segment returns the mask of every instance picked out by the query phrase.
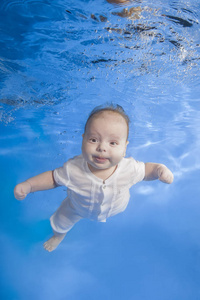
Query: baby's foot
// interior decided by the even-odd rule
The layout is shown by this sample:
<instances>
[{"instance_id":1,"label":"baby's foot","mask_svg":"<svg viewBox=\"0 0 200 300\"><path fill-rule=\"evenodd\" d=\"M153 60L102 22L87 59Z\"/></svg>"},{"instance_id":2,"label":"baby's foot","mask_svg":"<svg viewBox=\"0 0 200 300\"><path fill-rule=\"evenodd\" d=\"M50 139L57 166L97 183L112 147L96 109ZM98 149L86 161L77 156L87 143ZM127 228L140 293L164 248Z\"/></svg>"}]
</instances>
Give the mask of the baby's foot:
<instances>
[{"instance_id":1,"label":"baby's foot","mask_svg":"<svg viewBox=\"0 0 200 300\"><path fill-rule=\"evenodd\" d=\"M51 252L57 248L57 247L61 242L64 238L66 234L60 234L58 235L53 235L53 237L52 237L43 244L45 245L43 245L46 250L50 252Z\"/></svg>"}]
</instances>

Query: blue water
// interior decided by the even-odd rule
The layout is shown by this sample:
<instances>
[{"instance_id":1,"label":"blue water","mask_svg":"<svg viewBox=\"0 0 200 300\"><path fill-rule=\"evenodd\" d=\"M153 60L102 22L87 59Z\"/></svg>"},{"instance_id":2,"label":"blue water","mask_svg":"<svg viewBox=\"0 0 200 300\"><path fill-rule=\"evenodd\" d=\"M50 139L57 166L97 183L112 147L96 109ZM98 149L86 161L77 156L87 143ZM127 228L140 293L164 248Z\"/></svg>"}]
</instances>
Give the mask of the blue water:
<instances>
[{"instance_id":1,"label":"blue water","mask_svg":"<svg viewBox=\"0 0 200 300\"><path fill-rule=\"evenodd\" d=\"M1 281L0 298L7 300L62 300L109 299L122 300L200 300L200 295L200 200L200 158L199 154L200 142L200 6L199 0L165 1L134 1L127 5L113 5L102 0L13 1L3 0L0 4L0 156L1 217L0 238ZM175 178L173 185L165 185L159 182L143 182L131 188L131 200L125 212L107 220L106 224L84 220L77 224L55 252L47 253L42 246L43 242L52 235L48 219L65 197L65 188L31 194L25 201L19 202L13 198L13 189L16 184L36 174L59 166L70 157L79 154L85 120L93 107L108 101L113 101L123 106L132 120L127 155L143 161L152 161L164 163L173 171ZM119 15L124 8L139 7L131 19Z\"/></svg>"}]
</instances>

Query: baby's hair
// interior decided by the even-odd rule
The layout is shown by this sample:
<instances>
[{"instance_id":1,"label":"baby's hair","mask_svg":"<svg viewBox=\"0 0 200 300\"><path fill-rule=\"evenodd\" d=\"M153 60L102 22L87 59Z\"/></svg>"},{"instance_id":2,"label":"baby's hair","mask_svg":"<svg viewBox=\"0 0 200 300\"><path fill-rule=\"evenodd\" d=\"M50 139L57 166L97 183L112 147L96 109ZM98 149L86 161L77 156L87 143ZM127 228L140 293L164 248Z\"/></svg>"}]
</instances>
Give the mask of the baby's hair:
<instances>
[{"instance_id":1,"label":"baby's hair","mask_svg":"<svg viewBox=\"0 0 200 300\"><path fill-rule=\"evenodd\" d=\"M90 120L94 117L106 111L111 112L117 113L123 117L126 122L127 126L127 137L128 139L129 130L129 126L130 120L128 116L125 112L121 105L110 103L112 104L105 105L107 106L102 105L98 106L93 109L89 115L89 116L86 122L84 131L86 131L86 128Z\"/></svg>"}]
</instances>

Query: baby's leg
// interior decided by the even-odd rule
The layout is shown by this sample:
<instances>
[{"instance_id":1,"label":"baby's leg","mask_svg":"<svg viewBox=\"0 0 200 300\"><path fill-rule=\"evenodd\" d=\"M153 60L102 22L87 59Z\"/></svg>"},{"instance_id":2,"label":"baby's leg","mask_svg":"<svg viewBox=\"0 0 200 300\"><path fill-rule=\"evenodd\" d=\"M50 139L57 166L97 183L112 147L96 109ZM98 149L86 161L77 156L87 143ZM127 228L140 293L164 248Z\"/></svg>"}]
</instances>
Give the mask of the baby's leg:
<instances>
[{"instance_id":1,"label":"baby's leg","mask_svg":"<svg viewBox=\"0 0 200 300\"><path fill-rule=\"evenodd\" d=\"M45 250L49 251L50 252L51 252L57 248L57 247L62 241L65 238L66 234L67 233L60 234L62 233L55 233L54 231L54 234L50 239L45 242L43 246L44 246Z\"/></svg>"},{"instance_id":2,"label":"baby's leg","mask_svg":"<svg viewBox=\"0 0 200 300\"><path fill-rule=\"evenodd\" d=\"M54 234L49 240L44 243L44 248L48 251L50 252L56 249L58 245L59 245L66 235L68 231L70 231L73 226L82 218L76 211L73 206L69 198L66 198L58 209L53 215L50 219L51 224Z\"/></svg>"}]
</instances>

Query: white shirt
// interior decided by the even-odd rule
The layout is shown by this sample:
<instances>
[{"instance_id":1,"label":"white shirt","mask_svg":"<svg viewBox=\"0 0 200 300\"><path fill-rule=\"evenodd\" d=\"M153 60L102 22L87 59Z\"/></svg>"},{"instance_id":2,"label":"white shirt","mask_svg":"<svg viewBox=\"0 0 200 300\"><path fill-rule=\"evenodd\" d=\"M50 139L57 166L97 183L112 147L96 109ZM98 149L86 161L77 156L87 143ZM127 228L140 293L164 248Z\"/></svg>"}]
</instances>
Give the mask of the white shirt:
<instances>
[{"instance_id":1,"label":"white shirt","mask_svg":"<svg viewBox=\"0 0 200 300\"><path fill-rule=\"evenodd\" d=\"M132 158L123 158L118 165L114 173L105 181L95 176L90 170L87 163L82 155L73 158L66 162L62 167L55 169L53 173L55 181L58 185L62 185L67 187L68 196L77 212L84 218L88 218L92 220L104 221L109 217L119 213L125 210L128 204L130 196L129 190L131 186L144 179L145 173L145 166L143 162L139 162Z\"/></svg>"}]
</instances>

